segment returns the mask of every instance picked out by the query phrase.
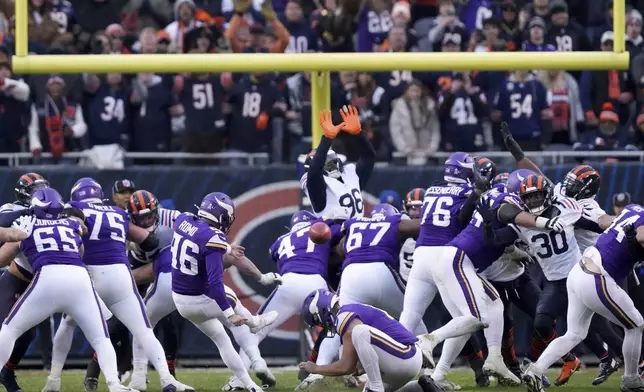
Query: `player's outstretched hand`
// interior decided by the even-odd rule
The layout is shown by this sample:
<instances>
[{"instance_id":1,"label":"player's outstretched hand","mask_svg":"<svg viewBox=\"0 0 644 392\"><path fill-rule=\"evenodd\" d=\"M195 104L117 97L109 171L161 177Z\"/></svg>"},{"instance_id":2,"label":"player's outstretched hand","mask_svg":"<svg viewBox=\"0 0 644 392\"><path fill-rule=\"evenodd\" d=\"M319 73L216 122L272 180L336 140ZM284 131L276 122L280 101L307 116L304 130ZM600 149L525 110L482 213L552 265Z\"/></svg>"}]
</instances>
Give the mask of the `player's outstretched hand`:
<instances>
[{"instance_id":1,"label":"player's outstretched hand","mask_svg":"<svg viewBox=\"0 0 644 392\"><path fill-rule=\"evenodd\" d=\"M299 365L299 369L305 370L306 371L313 374L316 369L316 365L314 362L308 361L306 362L301 362Z\"/></svg>"},{"instance_id":2,"label":"player's outstretched hand","mask_svg":"<svg viewBox=\"0 0 644 392\"><path fill-rule=\"evenodd\" d=\"M343 119L345 125L342 128L342 130L348 133L356 135L361 132L361 126L358 112L357 108L351 105L345 105L340 109L340 113Z\"/></svg>"},{"instance_id":3,"label":"player's outstretched hand","mask_svg":"<svg viewBox=\"0 0 644 392\"><path fill-rule=\"evenodd\" d=\"M337 126L333 124L332 119L331 112L327 110L320 111L320 123L322 127L324 135L332 141L343 128L346 124L344 122L338 125Z\"/></svg>"},{"instance_id":4,"label":"player's outstretched hand","mask_svg":"<svg viewBox=\"0 0 644 392\"><path fill-rule=\"evenodd\" d=\"M234 314L227 318L234 326L239 326L243 325L248 321L247 318L244 317L236 314Z\"/></svg>"},{"instance_id":5,"label":"player's outstretched hand","mask_svg":"<svg viewBox=\"0 0 644 392\"><path fill-rule=\"evenodd\" d=\"M235 10L235 12L240 13L247 13L252 3L252 0L234 0Z\"/></svg>"},{"instance_id":6,"label":"player's outstretched hand","mask_svg":"<svg viewBox=\"0 0 644 392\"><path fill-rule=\"evenodd\" d=\"M28 236L30 236L32 232L34 224L35 224L36 218L35 216L29 216L27 215L19 217L12 225L12 229L13 228L23 231Z\"/></svg>"},{"instance_id":7,"label":"player's outstretched hand","mask_svg":"<svg viewBox=\"0 0 644 392\"><path fill-rule=\"evenodd\" d=\"M238 244L235 243L231 244L231 250L230 254L233 258L238 259L239 259L245 256L245 248Z\"/></svg>"},{"instance_id":8,"label":"player's outstretched hand","mask_svg":"<svg viewBox=\"0 0 644 392\"><path fill-rule=\"evenodd\" d=\"M262 285L263 285L279 284L278 285L282 284L282 276L276 273L270 272L268 273L262 274L262 275L259 281Z\"/></svg>"},{"instance_id":9,"label":"player's outstretched hand","mask_svg":"<svg viewBox=\"0 0 644 392\"><path fill-rule=\"evenodd\" d=\"M500 125L501 129L501 133L503 138L503 140L506 145L509 141L513 140L513 137L509 129L507 122L503 121Z\"/></svg>"}]
</instances>

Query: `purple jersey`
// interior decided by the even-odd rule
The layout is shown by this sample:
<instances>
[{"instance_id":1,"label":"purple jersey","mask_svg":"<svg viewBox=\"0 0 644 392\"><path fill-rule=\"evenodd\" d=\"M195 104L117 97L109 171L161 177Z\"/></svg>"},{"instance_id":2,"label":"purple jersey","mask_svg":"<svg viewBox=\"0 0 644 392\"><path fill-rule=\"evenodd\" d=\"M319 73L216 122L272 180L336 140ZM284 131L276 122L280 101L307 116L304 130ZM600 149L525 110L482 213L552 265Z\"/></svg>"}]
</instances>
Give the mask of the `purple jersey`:
<instances>
[{"instance_id":1,"label":"purple jersey","mask_svg":"<svg viewBox=\"0 0 644 392\"><path fill-rule=\"evenodd\" d=\"M644 208L636 204L630 204L616 217L612 223L599 237L595 245L602 257L602 265L605 271L619 284L628 276L633 268L634 263L638 261L630 254L629 249L628 241L625 241L625 235L623 228L627 225L632 225L636 228L644 225Z\"/></svg>"},{"instance_id":2,"label":"purple jersey","mask_svg":"<svg viewBox=\"0 0 644 392\"><path fill-rule=\"evenodd\" d=\"M479 213L475 212L467 227L451 241L447 244L463 250L478 272L482 272L488 267L502 256L506 246L506 244L499 245L487 244L485 240L485 235L483 229L483 219ZM510 203L520 205L520 201L518 196L508 193L500 193L494 189L484 194L482 202L489 204L491 210L496 210L501 204ZM494 217L492 223L494 229L499 229L507 226Z\"/></svg>"},{"instance_id":3,"label":"purple jersey","mask_svg":"<svg viewBox=\"0 0 644 392\"><path fill-rule=\"evenodd\" d=\"M328 264L331 252L331 248L338 242L341 236L340 229L340 225L334 225L332 221L319 218L309 222L304 222L294 225L294 230L281 236L273 243L269 249L269 254L273 260L277 263L277 269L279 274L294 273L308 275L313 275L317 274L327 279L328 275ZM318 222L324 222L328 224L332 232L332 239L324 244L314 244L309 238L309 230L311 225Z\"/></svg>"},{"instance_id":4,"label":"purple jersey","mask_svg":"<svg viewBox=\"0 0 644 392\"><path fill-rule=\"evenodd\" d=\"M69 201L68 205L81 209L85 216L85 222L89 234L83 237L83 242L85 250L83 260L86 265L106 265L123 263L129 265L126 249L126 240L129 230L129 219L127 213L118 207L86 202Z\"/></svg>"},{"instance_id":5,"label":"purple jersey","mask_svg":"<svg viewBox=\"0 0 644 392\"><path fill-rule=\"evenodd\" d=\"M82 242L81 235L80 223L72 218L54 220L36 219L31 235L20 243L20 249L23 253L32 267L34 274L40 270L44 265L76 265L84 267L79 251Z\"/></svg>"},{"instance_id":6,"label":"purple jersey","mask_svg":"<svg viewBox=\"0 0 644 392\"><path fill-rule=\"evenodd\" d=\"M357 31L357 52L373 52L373 46L382 44L386 38L393 24L389 11L384 11L378 14L378 13L366 7L363 7L359 19Z\"/></svg>"},{"instance_id":7,"label":"purple jersey","mask_svg":"<svg viewBox=\"0 0 644 392\"><path fill-rule=\"evenodd\" d=\"M192 214L183 213L175 220L175 231L171 245L172 261L172 291L181 295L197 296L206 295L216 301L222 311L226 310L231 307L225 293L224 284L223 256L229 252L230 246L224 233L211 226L203 220Z\"/></svg>"},{"instance_id":8,"label":"purple jersey","mask_svg":"<svg viewBox=\"0 0 644 392\"><path fill-rule=\"evenodd\" d=\"M161 273L168 273L172 271L172 256L171 247L166 247L161 250L157 256L154 261L153 268L156 277Z\"/></svg>"},{"instance_id":9,"label":"purple jersey","mask_svg":"<svg viewBox=\"0 0 644 392\"><path fill-rule=\"evenodd\" d=\"M355 319L359 320L364 324L380 331L387 335L386 337L372 332L371 337L371 344L376 346L393 355L402 358L409 358L414 356L416 352L415 344L418 340L417 337L410 332L401 324L387 313L377 308L368 305L360 304L350 304L342 306L339 310L336 320L336 329L341 338L347 331L346 327ZM391 338L394 342L388 342Z\"/></svg>"},{"instance_id":10,"label":"purple jersey","mask_svg":"<svg viewBox=\"0 0 644 392\"><path fill-rule=\"evenodd\" d=\"M342 229L346 236L344 245L345 255L345 259L342 268L354 263L367 263L380 262L384 263L398 271L399 265L399 257L401 242L398 233L398 229L401 219L401 215L396 215L392 216L378 216L370 218L364 217L352 218L344 222Z\"/></svg>"},{"instance_id":11,"label":"purple jersey","mask_svg":"<svg viewBox=\"0 0 644 392\"><path fill-rule=\"evenodd\" d=\"M427 189L425 194L421 212L422 218L420 232L416 246L443 246L456 237L464 228L459 221L458 216L463 205L469 196L472 190L472 186L468 185L447 185L443 186L433 186Z\"/></svg>"}]
</instances>

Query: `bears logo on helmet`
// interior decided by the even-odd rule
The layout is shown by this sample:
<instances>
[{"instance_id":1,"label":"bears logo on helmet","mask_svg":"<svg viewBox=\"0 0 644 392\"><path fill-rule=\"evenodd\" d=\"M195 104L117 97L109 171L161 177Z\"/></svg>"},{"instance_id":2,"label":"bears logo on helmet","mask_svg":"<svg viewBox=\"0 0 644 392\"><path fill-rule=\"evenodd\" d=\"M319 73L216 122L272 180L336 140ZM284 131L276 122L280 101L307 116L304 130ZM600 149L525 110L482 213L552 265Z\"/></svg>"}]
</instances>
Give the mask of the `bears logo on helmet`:
<instances>
[{"instance_id":1,"label":"bears logo on helmet","mask_svg":"<svg viewBox=\"0 0 644 392\"><path fill-rule=\"evenodd\" d=\"M50 186L49 182L36 172L30 172L22 175L17 182L14 191L16 199L22 206L30 206L32 195L39 189L47 188Z\"/></svg>"},{"instance_id":2,"label":"bears logo on helmet","mask_svg":"<svg viewBox=\"0 0 644 392\"><path fill-rule=\"evenodd\" d=\"M601 178L598 172L592 167L588 165L580 165L568 172L563 182L564 191L566 196L577 200L582 199L591 198L597 194L601 185Z\"/></svg>"}]
</instances>

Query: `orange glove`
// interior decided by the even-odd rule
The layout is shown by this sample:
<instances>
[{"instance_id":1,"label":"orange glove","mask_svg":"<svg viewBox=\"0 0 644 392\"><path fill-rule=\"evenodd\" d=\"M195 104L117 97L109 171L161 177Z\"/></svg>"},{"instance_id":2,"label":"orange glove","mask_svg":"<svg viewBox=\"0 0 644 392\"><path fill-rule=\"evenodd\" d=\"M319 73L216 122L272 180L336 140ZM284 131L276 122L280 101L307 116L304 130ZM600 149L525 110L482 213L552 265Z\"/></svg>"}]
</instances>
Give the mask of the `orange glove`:
<instances>
[{"instance_id":1,"label":"orange glove","mask_svg":"<svg viewBox=\"0 0 644 392\"><path fill-rule=\"evenodd\" d=\"M331 112L327 110L328 111L320 111L320 123L322 127L324 135L329 139L333 140L344 126L346 126L344 122L338 125L334 125L332 121Z\"/></svg>"},{"instance_id":2,"label":"orange glove","mask_svg":"<svg viewBox=\"0 0 644 392\"><path fill-rule=\"evenodd\" d=\"M361 131L361 126L360 122L357 108L351 105L345 105L341 110L340 108L340 113L343 119L343 125L342 130L348 133L355 135L359 134Z\"/></svg>"}]
</instances>

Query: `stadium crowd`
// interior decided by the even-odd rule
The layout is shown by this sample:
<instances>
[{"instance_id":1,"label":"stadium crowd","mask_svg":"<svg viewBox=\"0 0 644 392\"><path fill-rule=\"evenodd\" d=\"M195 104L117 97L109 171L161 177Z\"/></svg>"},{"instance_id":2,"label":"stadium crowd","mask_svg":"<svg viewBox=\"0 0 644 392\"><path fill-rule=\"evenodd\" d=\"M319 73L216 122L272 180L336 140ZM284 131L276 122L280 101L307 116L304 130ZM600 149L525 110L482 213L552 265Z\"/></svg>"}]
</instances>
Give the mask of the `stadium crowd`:
<instances>
[{"instance_id":1,"label":"stadium crowd","mask_svg":"<svg viewBox=\"0 0 644 392\"><path fill-rule=\"evenodd\" d=\"M212 53L351 52L568 51L613 50L612 1L594 0L592 8L583 0L399 0L367 0L355 21L331 32L330 16L339 0L29 0L29 52L33 54L65 54ZM294 162L297 156L311 149L311 74L239 73L166 75L116 73L104 75L12 75L10 62L14 47L15 20L13 0L0 0L0 153L31 151L36 163L66 163L63 153L97 148L106 156L119 149L138 152L268 152L271 162ZM343 71L332 75L332 109L349 103L359 108L363 126L376 149L379 161L390 161L394 153L405 155L409 164L425 164L435 152L499 150L502 144L494 130L502 120L508 123L515 139L527 150L640 150L644 148L644 44L642 33L643 0L627 1L626 47L632 57L630 71L414 72L403 70L379 73ZM39 161L41 152L51 152L55 158Z\"/></svg>"}]
</instances>

